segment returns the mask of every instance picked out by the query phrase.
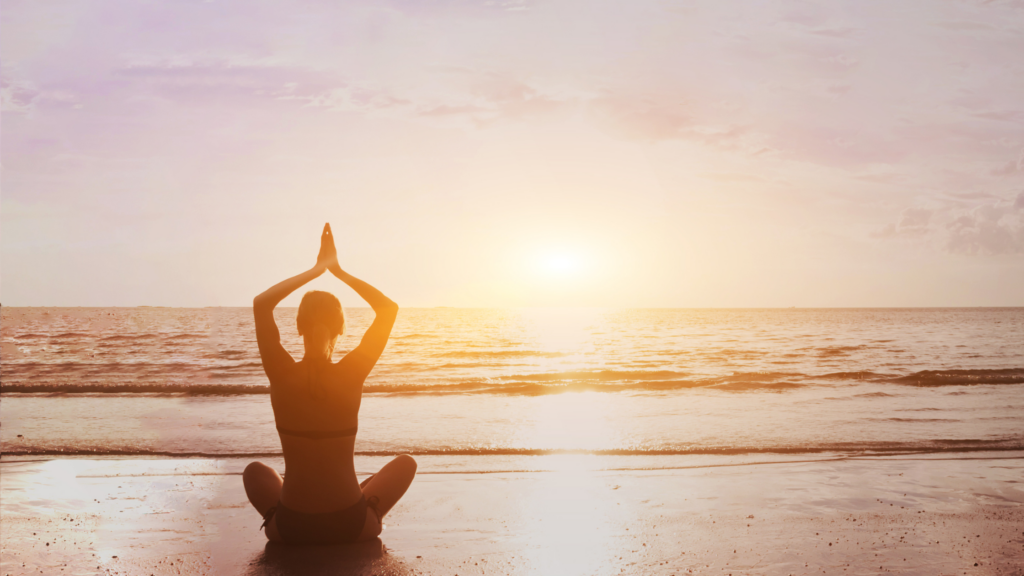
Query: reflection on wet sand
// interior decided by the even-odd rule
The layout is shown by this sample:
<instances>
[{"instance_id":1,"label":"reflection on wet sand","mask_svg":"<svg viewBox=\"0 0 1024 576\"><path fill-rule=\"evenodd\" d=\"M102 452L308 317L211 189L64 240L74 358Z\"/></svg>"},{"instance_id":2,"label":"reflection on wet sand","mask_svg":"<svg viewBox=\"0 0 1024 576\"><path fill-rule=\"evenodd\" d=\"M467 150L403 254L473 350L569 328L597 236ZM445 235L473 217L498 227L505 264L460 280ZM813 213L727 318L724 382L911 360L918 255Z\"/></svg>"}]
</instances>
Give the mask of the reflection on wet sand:
<instances>
[{"instance_id":1,"label":"reflection on wet sand","mask_svg":"<svg viewBox=\"0 0 1024 576\"><path fill-rule=\"evenodd\" d=\"M520 522L513 530L524 536L523 556L528 572L539 574L595 574L610 573L609 567L616 565L624 535L629 533L628 528L636 525L632 516L638 512L629 506L622 506L615 496L618 486L610 485L607 477L594 473L586 461L588 456L567 455L559 458L558 471L537 476L531 484L531 488L518 504L519 512L512 515Z\"/></svg>"}]
</instances>

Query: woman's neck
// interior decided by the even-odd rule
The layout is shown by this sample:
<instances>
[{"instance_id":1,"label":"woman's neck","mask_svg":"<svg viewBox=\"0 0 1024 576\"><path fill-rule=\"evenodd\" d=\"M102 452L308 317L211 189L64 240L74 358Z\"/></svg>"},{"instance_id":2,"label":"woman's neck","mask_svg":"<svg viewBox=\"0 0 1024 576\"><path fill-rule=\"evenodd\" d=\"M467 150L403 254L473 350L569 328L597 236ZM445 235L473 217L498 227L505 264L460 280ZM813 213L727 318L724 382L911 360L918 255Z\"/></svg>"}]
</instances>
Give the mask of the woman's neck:
<instances>
[{"instance_id":1,"label":"woman's neck","mask_svg":"<svg viewBox=\"0 0 1024 576\"><path fill-rule=\"evenodd\" d=\"M322 351L306 351L302 359L303 364L323 364L330 363L331 357Z\"/></svg>"},{"instance_id":2,"label":"woman's neck","mask_svg":"<svg viewBox=\"0 0 1024 576\"><path fill-rule=\"evenodd\" d=\"M307 364L316 364L329 363L331 359L335 347L333 341L326 341L307 335L303 335L304 351L303 362Z\"/></svg>"}]
</instances>

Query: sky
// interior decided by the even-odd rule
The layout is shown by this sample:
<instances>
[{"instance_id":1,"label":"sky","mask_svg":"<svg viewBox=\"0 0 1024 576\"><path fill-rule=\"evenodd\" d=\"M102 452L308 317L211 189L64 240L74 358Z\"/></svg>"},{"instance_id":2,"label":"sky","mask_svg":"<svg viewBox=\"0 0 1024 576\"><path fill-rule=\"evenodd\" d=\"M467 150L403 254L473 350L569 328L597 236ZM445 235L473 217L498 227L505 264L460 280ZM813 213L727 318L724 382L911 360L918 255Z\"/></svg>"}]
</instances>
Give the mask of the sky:
<instances>
[{"instance_id":1,"label":"sky","mask_svg":"<svg viewBox=\"0 0 1024 576\"><path fill-rule=\"evenodd\" d=\"M405 306L780 307L857 306L1022 306L1024 298L1024 0L1011 1L593 1L112 1L78 2L5 0L0 7L0 302L9 306L244 306L267 287L314 265L322 223L332 223L342 267ZM335 279L323 277L309 286L334 291L347 307L363 304Z\"/></svg>"}]
</instances>

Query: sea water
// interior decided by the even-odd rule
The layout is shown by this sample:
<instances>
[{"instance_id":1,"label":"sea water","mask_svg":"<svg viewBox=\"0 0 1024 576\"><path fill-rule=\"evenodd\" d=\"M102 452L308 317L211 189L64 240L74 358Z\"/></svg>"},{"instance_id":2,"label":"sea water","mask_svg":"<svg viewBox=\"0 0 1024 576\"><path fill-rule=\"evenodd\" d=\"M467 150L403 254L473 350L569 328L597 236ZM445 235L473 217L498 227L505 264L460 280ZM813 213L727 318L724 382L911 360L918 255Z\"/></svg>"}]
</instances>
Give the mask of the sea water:
<instances>
[{"instance_id":1,"label":"sea water","mask_svg":"<svg viewBox=\"0 0 1024 576\"><path fill-rule=\"evenodd\" d=\"M862 309L473 309L401 309L388 346L364 386L356 453L363 458L409 453L430 459L435 468L467 471L530 468L536 456L599 457L603 467L635 468L726 457L751 459L1024 449L1024 308ZM5 459L43 457L154 457L275 458L281 453L255 338L251 308L12 308L4 307L0 327L0 448ZM355 347L374 315L370 309L346 309L347 329L336 350L336 360ZM303 346L295 328L295 309L280 308L275 312L285 348L298 360Z\"/></svg>"}]
</instances>

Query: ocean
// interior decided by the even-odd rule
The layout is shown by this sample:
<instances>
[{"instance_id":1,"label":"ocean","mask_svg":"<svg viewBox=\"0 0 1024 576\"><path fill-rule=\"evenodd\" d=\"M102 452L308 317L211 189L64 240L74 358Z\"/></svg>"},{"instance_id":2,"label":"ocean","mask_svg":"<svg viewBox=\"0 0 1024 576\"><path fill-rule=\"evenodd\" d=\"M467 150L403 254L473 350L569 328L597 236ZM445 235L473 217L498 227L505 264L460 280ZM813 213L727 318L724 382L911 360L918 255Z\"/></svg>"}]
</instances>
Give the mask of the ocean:
<instances>
[{"instance_id":1,"label":"ocean","mask_svg":"<svg viewBox=\"0 0 1024 576\"><path fill-rule=\"evenodd\" d=\"M422 308L401 310L389 344L365 385L356 450L363 463L404 452L421 457L421 470L485 471L531 469L567 464L622 469L763 460L859 457L885 454L1024 450L1024 308L858 309L488 309ZM280 450L249 308L3 308L0 323L0 449L5 460L55 457L279 459ZM338 358L355 346L372 317L370 309L346 309L348 329L335 351ZM295 329L295 309L281 308L276 312L285 348L298 360L303 347Z\"/></svg>"}]
</instances>

